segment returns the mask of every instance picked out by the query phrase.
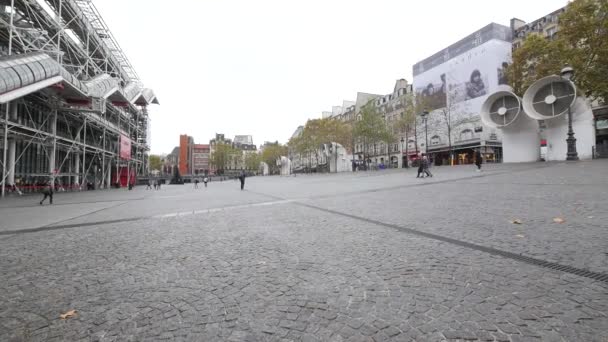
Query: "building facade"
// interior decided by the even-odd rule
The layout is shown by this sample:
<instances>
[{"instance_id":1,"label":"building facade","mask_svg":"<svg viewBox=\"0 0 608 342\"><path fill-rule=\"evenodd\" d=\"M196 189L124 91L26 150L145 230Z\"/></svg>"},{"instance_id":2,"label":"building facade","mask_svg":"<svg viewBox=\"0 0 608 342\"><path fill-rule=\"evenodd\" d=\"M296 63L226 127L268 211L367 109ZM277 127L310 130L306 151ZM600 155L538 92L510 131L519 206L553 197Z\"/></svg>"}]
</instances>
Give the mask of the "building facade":
<instances>
[{"instance_id":1,"label":"building facade","mask_svg":"<svg viewBox=\"0 0 608 342\"><path fill-rule=\"evenodd\" d=\"M135 183L137 176L148 175L148 158L150 142L150 120L147 106L159 103L152 90L143 87L138 75L91 1L48 1L44 9L37 1L5 2L0 8L0 16L5 24L0 35L0 112L8 114L1 119L0 146L2 153L2 195L9 189L21 188L21 192L36 191L43 184L48 183L62 190L122 186Z\"/></svg>"},{"instance_id":2,"label":"building facade","mask_svg":"<svg viewBox=\"0 0 608 342\"><path fill-rule=\"evenodd\" d=\"M515 18L511 19L510 26L512 33L512 47L513 51L520 47L525 39L532 34L536 34L548 39L554 39L559 33L559 17L567 8L563 7L531 22L526 22L523 20ZM608 106L605 101L597 100L591 103L594 117L595 137L595 147L593 153L594 157L608 158ZM544 137L545 124L541 121L541 136Z\"/></svg>"},{"instance_id":3,"label":"building facade","mask_svg":"<svg viewBox=\"0 0 608 342\"><path fill-rule=\"evenodd\" d=\"M512 49L514 50L520 47L527 36L531 34L537 34L548 39L553 39L556 35L559 29L559 15L565 11L566 7L563 7L531 22L526 23L526 22L520 19L516 18L511 19L510 24L510 28L512 32Z\"/></svg>"},{"instance_id":4,"label":"building facade","mask_svg":"<svg viewBox=\"0 0 608 342\"><path fill-rule=\"evenodd\" d=\"M210 171L210 148L208 144L194 144L192 150L192 161L193 169L191 174L197 175L208 174Z\"/></svg>"},{"instance_id":5,"label":"building facade","mask_svg":"<svg viewBox=\"0 0 608 342\"><path fill-rule=\"evenodd\" d=\"M193 137L186 135L180 135L179 154L179 158L178 162L180 175L184 176L192 174L193 166L193 151L194 141Z\"/></svg>"},{"instance_id":6,"label":"building facade","mask_svg":"<svg viewBox=\"0 0 608 342\"><path fill-rule=\"evenodd\" d=\"M413 66L414 90L416 94L427 106L429 115L417 117L416 132L417 150L428 153L437 165L449 163L451 152L455 164L473 163L473 152L479 148L488 162L498 162L502 160L502 150L499 131L483 126L480 117L481 106L489 94L495 91L501 86L508 85L503 67L511 61L511 28L502 25L491 23L472 34L419 62Z\"/></svg>"}]
</instances>

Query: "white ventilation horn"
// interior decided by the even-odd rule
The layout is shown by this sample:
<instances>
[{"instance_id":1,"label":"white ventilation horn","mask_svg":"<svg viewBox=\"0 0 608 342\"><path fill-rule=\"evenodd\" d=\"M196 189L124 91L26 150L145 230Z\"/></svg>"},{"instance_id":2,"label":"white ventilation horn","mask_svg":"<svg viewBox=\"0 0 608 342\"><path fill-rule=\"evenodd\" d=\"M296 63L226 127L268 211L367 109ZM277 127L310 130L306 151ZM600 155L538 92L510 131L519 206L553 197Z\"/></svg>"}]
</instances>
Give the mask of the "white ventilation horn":
<instances>
[{"instance_id":1,"label":"white ventilation horn","mask_svg":"<svg viewBox=\"0 0 608 342\"><path fill-rule=\"evenodd\" d=\"M580 159L591 159L595 141L595 132L592 109L585 98L577 96L577 90L574 82L555 75L542 78L531 85L524 94L522 101L524 112L532 119L544 121L545 125L543 132L547 142L547 150L545 158L548 161L561 161L566 159L567 151L568 115L564 115L570 110L572 115L572 124L575 135L577 152Z\"/></svg>"},{"instance_id":2,"label":"white ventilation horn","mask_svg":"<svg viewBox=\"0 0 608 342\"><path fill-rule=\"evenodd\" d=\"M515 123L521 112L521 103L520 98L510 91L502 90L504 91L498 91L488 96L481 107L481 121L487 126L493 128L503 128Z\"/></svg>"},{"instance_id":3,"label":"white ventilation horn","mask_svg":"<svg viewBox=\"0 0 608 342\"><path fill-rule=\"evenodd\" d=\"M573 105L577 97L576 90L576 86L569 80L564 79L555 75L542 78L531 85L524 94L522 102L524 110L528 116L536 120L550 120L559 117L568 112L568 108Z\"/></svg>"},{"instance_id":4,"label":"white ventilation horn","mask_svg":"<svg viewBox=\"0 0 608 342\"><path fill-rule=\"evenodd\" d=\"M540 139L538 127L538 121L533 119L522 113L523 112L520 98L509 90L501 90L489 95L482 105L480 114L482 122L487 126L492 128L499 129L502 133L503 162L507 163L524 162L534 162L540 160Z\"/></svg>"}]
</instances>

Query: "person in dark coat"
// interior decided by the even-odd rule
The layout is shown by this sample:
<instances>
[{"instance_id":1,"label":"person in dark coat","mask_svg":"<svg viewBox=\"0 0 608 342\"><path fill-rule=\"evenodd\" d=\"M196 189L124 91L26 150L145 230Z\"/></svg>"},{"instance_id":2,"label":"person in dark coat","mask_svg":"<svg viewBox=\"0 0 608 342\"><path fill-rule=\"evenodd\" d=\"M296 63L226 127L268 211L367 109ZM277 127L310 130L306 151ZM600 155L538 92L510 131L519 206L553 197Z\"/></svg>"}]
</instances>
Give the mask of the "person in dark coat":
<instances>
[{"instance_id":1,"label":"person in dark coat","mask_svg":"<svg viewBox=\"0 0 608 342\"><path fill-rule=\"evenodd\" d=\"M423 178L427 176L433 177L429 169L429 160L426 154L422 154L422 156L419 161L418 173L416 178Z\"/></svg>"},{"instance_id":2,"label":"person in dark coat","mask_svg":"<svg viewBox=\"0 0 608 342\"><path fill-rule=\"evenodd\" d=\"M423 170L426 175L426 176L433 177L433 176L429 169L430 165L430 161L428 157L428 156L425 155L422 160Z\"/></svg>"},{"instance_id":3,"label":"person in dark coat","mask_svg":"<svg viewBox=\"0 0 608 342\"><path fill-rule=\"evenodd\" d=\"M242 171L241 172L238 178L239 178L241 186L241 190L244 190L245 180L245 173L246 172Z\"/></svg>"},{"instance_id":4,"label":"person in dark coat","mask_svg":"<svg viewBox=\"0 0 608 342\"><path fill-rule=\"evenodd\" d=\"M476 150L474 156L475 164L477 167L477 172L479 172L481 171L481 167L483 160L481 152L478 150Z\"/></svg>"},{"instance_id":5,"label":"person in dark coat","mask_svg":"<svg viewBox=\"0 0 608 342\"><path fill-rule=\"evenodd\" d=\"M51 205L52 203L53 205L53 190L52 183L48 182L47 182L43 189L43 193L44 197L43 198L40 202L40 205L43 205L43 203L48 197Z\"/></svg>"},{"instance_id":6,"label":"person in dark coat","mask_svg":"<svg viewBox=\"0 0 608 342\"><path fill-rule=\"evenodd\" d=\"M419 167L418 165L417 176L416 178L422 178L421 176L423 172L424 168L423 164L422 157L418 160Z\"/></svg>"}]
</instances>

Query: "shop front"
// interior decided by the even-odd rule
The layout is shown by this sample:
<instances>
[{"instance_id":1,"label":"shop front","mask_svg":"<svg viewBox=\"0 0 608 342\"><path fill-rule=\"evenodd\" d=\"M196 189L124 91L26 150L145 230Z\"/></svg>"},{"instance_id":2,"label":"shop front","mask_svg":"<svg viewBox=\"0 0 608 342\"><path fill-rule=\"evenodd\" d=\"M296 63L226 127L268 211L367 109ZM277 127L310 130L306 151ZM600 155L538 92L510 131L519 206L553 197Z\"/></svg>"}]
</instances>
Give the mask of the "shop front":
<instances>
[{"instance_id":1,"label":"shop front","mask_svg":"<svg viewBox=\"0 0 608 342\"><path fill-rule=\"evenodd\" d=\"M608 106L604 106L599 108L594 109L595 122L596 134L596 141L594 153L594 158L608 158Z\"/></svg>"},{"instance_id":2,"label":"shop front","mask_svg":"<svg viewBox=\"0 0 608 342\"><path fill-rule=\"evenodd\" d=\"M492 142L486 142L486 144L482 145L478 142L462 145L457 145L452 147L453 161L453 165L459 165L474 164L474 155L476 150L480 149L485 163L497 163L502 162L502 147L500 143ZM429 149L429 156L434 165L440 166L443 165L450 165L450 151L449 147L440 147L442 148Z\"/></svg>"}]
</instances>

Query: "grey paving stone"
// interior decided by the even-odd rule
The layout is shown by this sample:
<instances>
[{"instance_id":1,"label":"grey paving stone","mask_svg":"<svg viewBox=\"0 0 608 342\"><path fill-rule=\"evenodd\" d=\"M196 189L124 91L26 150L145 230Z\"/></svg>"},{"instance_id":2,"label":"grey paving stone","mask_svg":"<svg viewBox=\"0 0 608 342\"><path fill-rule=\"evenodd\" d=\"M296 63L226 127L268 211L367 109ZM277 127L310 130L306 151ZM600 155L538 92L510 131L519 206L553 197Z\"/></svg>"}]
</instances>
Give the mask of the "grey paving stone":
<instances>
[{"instance_id":1,"label":"grey paving stone","mask_svg":"<svg viewBox=\"0 0 608 342\"><path fill-rule=\"evenodd\" d=\"M488 166L481 178L466 168L437 168L432 182L442 179L443 183L420 185L406 170L346 175L251 178L246 192L231 188L233 184L215 184L203 193L180 187L167 187L162 193L173 197L161 200L159 193L134 192L128 195L107 192L65 196L62 204L37 210L51 220L64 217L77 226L36 232L0 235L0 341L131 340L359 341L387 340L398 341L449 339L575 341L601 341L607 339L608 285L586 278L554 271L375 224L373 220L601 272L608 272L608 255L598 255L597 250L608 250L605 210L598 199L608 193L608 181L597 173L608 165L584 162L579 164ZM0 202L0 233L14 227L15 218L28 223L23 205ZM134 217L147 215L146 219L105 224L96 221ZM57 316L71 308L78 310L78 317L62 321ZM97 194L101 211L87 215ZM553 224L552 217L565 216L567 224ZM149 216L173 212L186 214L163 218ZM301 204L329 209L346 215L314 209ZM522 226L509 223L512 218L521 218ZM124 200L124 204L112 208L108 203ZM297 201L281 202L270 195Z\"/></svg>"}]
</instances>

